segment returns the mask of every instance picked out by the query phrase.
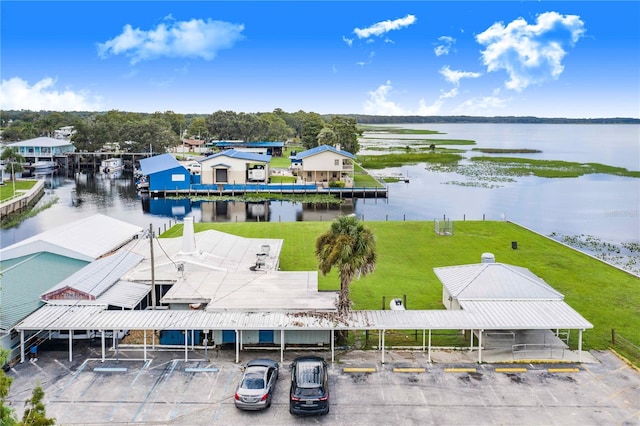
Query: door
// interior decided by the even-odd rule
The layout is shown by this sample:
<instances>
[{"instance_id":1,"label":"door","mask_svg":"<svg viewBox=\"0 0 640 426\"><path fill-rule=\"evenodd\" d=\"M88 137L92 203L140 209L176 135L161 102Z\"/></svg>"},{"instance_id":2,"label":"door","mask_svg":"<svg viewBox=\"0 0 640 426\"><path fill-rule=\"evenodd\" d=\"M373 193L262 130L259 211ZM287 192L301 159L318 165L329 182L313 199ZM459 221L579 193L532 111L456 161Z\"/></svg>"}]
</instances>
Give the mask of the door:
<instances>
[{"instance_id":1,"label":"door","mask_svg":"<svg viewBox=\"0 0 640 426\"><path fill-rule=\"evenodd\" d=\"M223 330L222 333L222 343L235 343L236 339L236 334L234 330Z\"/></svg>"},{"instance_id":2,"label":"door","mask_svg":"<svg viewBox=\"0 0 640 426\"><path fill-rule=\"evenodd\" d=\"M274 341L274 331L272 330L259 330L259 343L273 343Z\"/></svg>"}]
</instances>

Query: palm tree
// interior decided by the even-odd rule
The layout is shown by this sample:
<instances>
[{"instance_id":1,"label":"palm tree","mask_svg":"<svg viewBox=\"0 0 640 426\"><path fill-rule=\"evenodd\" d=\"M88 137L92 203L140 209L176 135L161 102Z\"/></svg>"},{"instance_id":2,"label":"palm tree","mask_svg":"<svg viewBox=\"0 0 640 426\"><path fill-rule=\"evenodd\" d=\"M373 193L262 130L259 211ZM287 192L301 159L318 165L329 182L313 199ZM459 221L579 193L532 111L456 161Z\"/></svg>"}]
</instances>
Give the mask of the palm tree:
<instances>
[{"instance_id":1,"label":"palm tree","mask_svg":"<svg viewBox=\"0 0 640 426\"><path fill-rule=\"evenodd\" d=\"M5 164L5 168L11 175L11 179L15 179L15 173L24 171L22 164L26 159L13 148L5 148L0 156L0 160L2 160Z\"/></svg>"},{"instance_id":2,"label":"palm tree","mask_svg":"<svg viewBox=\"0 0 640 426\"><path fill-rule=\"evenodd\" d=\"M335 266L338 270L340 281L340 290L337 307L339 315L346 315L350 309L351 303L349 296L349 287L354 278L374 272L377 257L374 234L367 228L353 215L338 217L331 225L330 229L317 239L315 253L318 259L320 272L325 276Z\"/></svg>"}]
</instances>

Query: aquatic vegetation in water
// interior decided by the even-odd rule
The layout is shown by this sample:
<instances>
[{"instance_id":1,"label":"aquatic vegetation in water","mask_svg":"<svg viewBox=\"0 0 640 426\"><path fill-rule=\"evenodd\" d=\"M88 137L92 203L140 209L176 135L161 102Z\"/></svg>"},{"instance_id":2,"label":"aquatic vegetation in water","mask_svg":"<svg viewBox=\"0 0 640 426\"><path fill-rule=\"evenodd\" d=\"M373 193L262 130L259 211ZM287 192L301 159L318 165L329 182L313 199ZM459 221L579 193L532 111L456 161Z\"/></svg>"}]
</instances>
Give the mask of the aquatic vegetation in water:
<instances>
[{"instance_id":1,"label":"aquatic vegetation in water","mask_svg":"<svg viewBox=\"0 0 640 426\"><path fill-rule=\"evenodd\" d=\"M617 244L604 241L594 236L582 234L578 235L563 235L552 233L550 237L567 245L585 252L605 262L613 265L637 275L640 275L640 244L635 242L624 242Z\"/></svg>"}]
</instances>

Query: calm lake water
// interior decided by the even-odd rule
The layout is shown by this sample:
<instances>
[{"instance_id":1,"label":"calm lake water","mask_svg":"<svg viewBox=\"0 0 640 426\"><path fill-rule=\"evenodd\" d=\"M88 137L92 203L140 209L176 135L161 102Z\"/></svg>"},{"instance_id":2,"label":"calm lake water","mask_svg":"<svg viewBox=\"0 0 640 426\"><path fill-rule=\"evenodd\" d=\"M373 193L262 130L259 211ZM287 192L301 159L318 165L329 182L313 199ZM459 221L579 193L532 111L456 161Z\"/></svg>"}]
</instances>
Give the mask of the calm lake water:
<instances>
[{"instance_id":1,"label":"calm lake water","mask_svg":"<svg viewBox=\"0 0 640 426\"><path fill-rule=\"evenodd\" d=\"M524 177L515 180L478 185L477 179L454 172L435 172L422 164L384 170L389 174L401 174L410 178L410 183L390 183L388 199L357 199L341 206L309 206L298 203L274 202L248 204L236 202L190 202L186 200L143 199L139 197L130 178L106 179L100 176L79 175L74 177L55 176L48 179L48 187L41 203L55 201L53 206L24 221L18 226L0 231L1 248L64 223L99 213L141 226L159 229L169 226L169 222L191 216L197 221L329 221L341 214L354 213L365 221L396 220L431 220L444 217L454 220L511 220L544 235L589 235L611 243L640 242L640 179L625 178L599 174L567 179L551 179ZM539 149L543 152L526 157L581 162L593 162L622 167L636 171L640 170L640 125L467 124L418 124L404 127L438 130L446 135L384 135L385 141L379 139L374 143L405 146L409 138L475 139L475 147ZM365 137L373 135L365 134L363 146L370 145Z\"/></svg>"}]
</instances>

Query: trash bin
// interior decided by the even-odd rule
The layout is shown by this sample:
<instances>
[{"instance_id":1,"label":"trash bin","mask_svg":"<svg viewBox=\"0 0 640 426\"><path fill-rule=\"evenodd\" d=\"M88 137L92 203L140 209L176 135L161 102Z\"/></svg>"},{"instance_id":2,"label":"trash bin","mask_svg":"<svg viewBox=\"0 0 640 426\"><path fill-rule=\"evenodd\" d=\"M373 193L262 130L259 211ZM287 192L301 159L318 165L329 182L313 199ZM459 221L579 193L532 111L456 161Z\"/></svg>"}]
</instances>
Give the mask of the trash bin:
<instances>
[{"instance_id":1,"label":"trash bin","mask_svg":"<svg viewBox=\"0 0 640 426\"><path fill-rule=\"evenodd\" d=\"M512 241L511 243L512 249L516 250L518 248L518 244L517 241Z\"/></svg>"}]
</instances>

